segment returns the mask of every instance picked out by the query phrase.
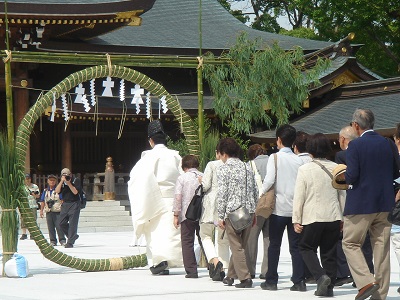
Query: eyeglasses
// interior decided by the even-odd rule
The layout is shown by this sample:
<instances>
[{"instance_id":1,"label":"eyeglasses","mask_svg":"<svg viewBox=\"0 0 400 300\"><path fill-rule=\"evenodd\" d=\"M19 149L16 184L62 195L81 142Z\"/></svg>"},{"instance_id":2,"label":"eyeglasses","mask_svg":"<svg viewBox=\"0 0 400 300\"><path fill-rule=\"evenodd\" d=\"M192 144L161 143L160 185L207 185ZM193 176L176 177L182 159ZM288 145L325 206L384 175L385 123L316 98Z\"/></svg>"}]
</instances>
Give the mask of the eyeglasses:
<instances>
[{"instance_id":1,"label":"eyeglasses","mask_svg":"<svg viewBox=\"0 0 400 300\"><path fill-rule=\"evenodd\" d=\"M359 124L357 122L353 121L348 124L352 127L354 124Z\"/></svg>"}]
</instances>

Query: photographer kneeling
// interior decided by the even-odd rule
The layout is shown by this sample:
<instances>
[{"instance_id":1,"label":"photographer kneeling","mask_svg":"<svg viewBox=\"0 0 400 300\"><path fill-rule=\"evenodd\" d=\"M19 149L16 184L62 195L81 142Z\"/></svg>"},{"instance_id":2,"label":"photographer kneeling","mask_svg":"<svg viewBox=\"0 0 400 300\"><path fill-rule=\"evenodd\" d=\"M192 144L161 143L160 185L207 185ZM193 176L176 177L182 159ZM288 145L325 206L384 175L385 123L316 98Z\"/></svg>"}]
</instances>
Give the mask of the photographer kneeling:
<instances>
[{"instance_id":1,"label":"photographer kneeling","mask_svg":"<svg viewBox=\"0 0 400 300\"><path fill-rule=\"evenodd\" d=\"M50 242L52 246L57 246L57 237L58 235L58 240L61 246L65 246L66 242L65 236L60 226L61 198L59 194L55 192L56 187L57 179L55 175L52 174L47 177L47 182L48 186L43 192L39 201L45 204L41 206L40 215L43 218L43 207L46 214L46 218L49 235ZM57 231L57 236L55 235Z\"/></svg>"},{"instance_id":2,"label":"photographer kneeling","mask_svg":"<svg viewBox=\"0 0 400 300\"><path fill-rule=\"evenodd\" d=\"M67 238L67 242L64 247L67 248L73 248L75 241L80 237L77 233L80 211L80 204L79 191L82 189L79 177L72 180L71 172L68 168L64 168L61 172L61 179L55 190L55 192L61 195L62 201L60 216L60 227Z\"/></svg>"}]
</instances>

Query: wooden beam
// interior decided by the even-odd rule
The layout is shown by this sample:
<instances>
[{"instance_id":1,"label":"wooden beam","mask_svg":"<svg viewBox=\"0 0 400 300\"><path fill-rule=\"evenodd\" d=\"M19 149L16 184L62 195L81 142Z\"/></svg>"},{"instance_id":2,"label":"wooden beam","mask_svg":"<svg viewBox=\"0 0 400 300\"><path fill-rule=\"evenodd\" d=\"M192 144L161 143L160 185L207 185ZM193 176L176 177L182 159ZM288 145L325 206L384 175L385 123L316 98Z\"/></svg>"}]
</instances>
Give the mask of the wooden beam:
<instances>
[{"instance_id":1,"label":"wooden beam","mask_svg":"<svg viewBox=\"0 0 400 300\"><path fill-rule=\"evenodd\" d=\"M12 51L12 62L37 63L46 63L61 64L94 66L95 65L108 65L108 59L111 63L128 67L160 67L183 68L198 68L199 62L196 56L187 57L177 56L159 56L137 55L101 55L89 54L67 53L46 52ZM230 60L218 58L211 59L203 58L203 64L227 64ZM7 56L5 51L1 50L0 52L3 57Z\"/></svg>"}]
</instances>

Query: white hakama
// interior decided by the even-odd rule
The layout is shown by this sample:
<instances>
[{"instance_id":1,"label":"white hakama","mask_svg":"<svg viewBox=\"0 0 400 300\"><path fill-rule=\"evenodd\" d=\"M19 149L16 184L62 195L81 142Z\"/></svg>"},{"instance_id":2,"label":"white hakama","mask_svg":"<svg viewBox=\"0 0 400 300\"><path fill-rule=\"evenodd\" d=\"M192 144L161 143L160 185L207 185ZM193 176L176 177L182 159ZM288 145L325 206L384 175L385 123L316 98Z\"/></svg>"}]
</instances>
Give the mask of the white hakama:
<instances>
[{"instance_id":1,"label":"white hakama","mask_svg":"<svg viewBox=\"0 0 400 300\"><path fill-rule=\"evenodd\" d=\"M181 166L181 158L177 151L168 149L166 146L158 144L151 150L143 152L141 158L133 168L130 174L130 179L128 183L128 192L131 205L132 219L137 238L144 234L146 241L146 250L148 259L152 260L152 264L156 265L163 261L167 261L169 267L183 266L180 233L180 228L176 229L173 225L173 213L172 208L174 195L174 191L176 180L182 171Z\"/></svg>"}]
</instances>

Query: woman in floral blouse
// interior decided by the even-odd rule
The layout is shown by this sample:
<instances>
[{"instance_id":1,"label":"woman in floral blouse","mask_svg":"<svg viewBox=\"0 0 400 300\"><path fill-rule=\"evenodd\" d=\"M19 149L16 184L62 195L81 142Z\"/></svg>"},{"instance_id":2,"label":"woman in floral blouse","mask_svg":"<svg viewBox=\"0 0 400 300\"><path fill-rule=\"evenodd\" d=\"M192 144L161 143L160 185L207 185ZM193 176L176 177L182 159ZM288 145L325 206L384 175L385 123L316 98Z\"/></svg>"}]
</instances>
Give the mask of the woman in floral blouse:
<instances>
[{"instance_id":1,"label":"woman in floral blouse","mask_svg":"<svg viewBox=\"0 0 400 300\"><path fill-rule=\"evenodd\" d=\"M252 279L246 263L245 250L251 227L250 226L236 233L227 217L229 213L242 206L246 207L250 213L254 216L255 208L258 197L258 191L253 173L249 166L241 161L238 157L240 156L241 148L233 138L225 138L220 140L217 146L217 151L224 164L217 169L218 187L217 197L219 224L220 228L225 229L228 237L232 254L230 259L227 276L223 281L223 284L232 285L235 278L239 279L240 283L234 286L238 288L248 288L252 287ZM255 217L253 223L254 226Z\"/></svg>"}]
</instances>

